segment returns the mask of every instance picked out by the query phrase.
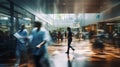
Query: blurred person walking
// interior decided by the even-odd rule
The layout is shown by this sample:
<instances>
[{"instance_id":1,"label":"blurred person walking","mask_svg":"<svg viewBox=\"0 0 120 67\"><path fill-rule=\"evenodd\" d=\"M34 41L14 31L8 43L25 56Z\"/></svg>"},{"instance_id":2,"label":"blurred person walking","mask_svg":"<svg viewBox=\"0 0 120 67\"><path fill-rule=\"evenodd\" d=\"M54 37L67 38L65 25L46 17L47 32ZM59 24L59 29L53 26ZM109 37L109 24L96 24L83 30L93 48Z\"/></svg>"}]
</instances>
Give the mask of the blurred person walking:
<instances>
[{"instance_id":1,"label":"blurred person walking","mask_svg":"<svg viewBox=\"0 0 120 67\"><path fill-rule=\"evenodd\" d=\"M17 67L19 67L20 61L21 56L23 55L26 62L27 62L27 47L26 46L28 33L27 29L25 29L25 25L23 24L22 23L20 30L13 35L15 36L17 41L16 52L16 62L14 66Z\"/></svg>"},{"instance_id":2,"label":"blurred person walking","mask_svg":"<svg viewBox=\"0 0 120 67\"><path fill-rule=\"evenodd\" d=\"M67 27L68 35L67 33L68 39L68 45L67 52L65 53L69 54L70 47L74 52L75 49L71 46L72 38L72 32L70 27Z\"/></svg>"},{"instance_id":3,"label":"blurred person walking","mask_svg":"<svg viewBox=\"0 0 120 67\"><path fill-rule=\"evenodd\" d=\"M114 48L118 48L117 47L116 41L118 40L118 33L115 29L115 31L113 31L112 35L112 39L114 47Z\"/></svg>"},{"instance_id":4,"label":"blurred person walking","mask_svg":"<svg viewBox=\"0 0 120 67\"><path fill-rule=\"evenodd\" d=\"M34 23L34 27L32 31L30 36L31 48L34 62L35 66L36 67L50 67L48 54L47 47L48 43L50 40L50 36L48 31L43 28L42 27L42 22L36 21Z\"/></svg>"}]
</instances>

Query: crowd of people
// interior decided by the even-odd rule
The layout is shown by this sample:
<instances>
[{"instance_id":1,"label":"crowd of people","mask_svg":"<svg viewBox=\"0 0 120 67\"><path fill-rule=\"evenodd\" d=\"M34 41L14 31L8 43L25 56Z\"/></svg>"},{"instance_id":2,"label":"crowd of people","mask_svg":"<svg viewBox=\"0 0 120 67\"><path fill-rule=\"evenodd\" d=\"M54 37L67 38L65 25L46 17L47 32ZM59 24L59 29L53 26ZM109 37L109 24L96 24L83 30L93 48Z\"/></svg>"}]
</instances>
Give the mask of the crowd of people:
<instances>
[{"instance_id":1,"label":"crowd of people","mask_svg":"<svg viewBox=\"0 0 120 67\"><path fill-rule=\"evenodd\" d=\"M59 42L57 43L62 42L64 41L62 40L66 38L65 34L66 36L66 32L62 31L58 31L54 30L55 31L50 32L53 42Z\"/></svg>"},{"instance_id":2,"label":"crowd of people","mask_svg":"<svg viewBox=\"0 0 120 67\"><path fill-rule=\"evenodd\" d=\"M68 45L66 53L69 54L70 47L74 52L75 50L76 49L71 46L71 43L73 39L73 37L78 38L80 42L80 39L84 40L89 39L90 41L91 42L94 38L94 41L92 43L92 47L95 51L97 49L101 52L99 53L104 53L105 44L103 43L107 43L105 41L105 39L111 39L112 43L111 43L112 45L115 49L118 48L119 55L120 53L120 32L119 34L116 30L114 31L113 32L113 33L108 34L102 31L103 32L99 31L98 33L95 33L95 31L85 31L83 32L77 31L76 35L69 26L68 28L67 26L66 30L63 31L59 30L54 30L50 32L49 30L49 32L44 28L42 26L42 22L36 21L34 22L34 26L33 28L29 34L28 33L27 29L26 29L24 24L21 24L20 30L19 30L15 33L12 35L16 38L15 42L16 40L16 51L15 53L16 57L16 61L14 66L17 67L19 66L21 59L21 57L23 54L27 64L28 62L28 57L29 59L28 52L29 52L34 61L35 67L50 67L49 60L49 58L47 46L52 43L50 42L58 43L63 42L64 38L66 40L67 38L67 47ZM0 32L0 41L2 44L3 40L7 40L5 39L1 39L6 37L3 37L4 34L1 30ZM7 36L6 38L8 38Z\"/></svg>"}]
</instances>

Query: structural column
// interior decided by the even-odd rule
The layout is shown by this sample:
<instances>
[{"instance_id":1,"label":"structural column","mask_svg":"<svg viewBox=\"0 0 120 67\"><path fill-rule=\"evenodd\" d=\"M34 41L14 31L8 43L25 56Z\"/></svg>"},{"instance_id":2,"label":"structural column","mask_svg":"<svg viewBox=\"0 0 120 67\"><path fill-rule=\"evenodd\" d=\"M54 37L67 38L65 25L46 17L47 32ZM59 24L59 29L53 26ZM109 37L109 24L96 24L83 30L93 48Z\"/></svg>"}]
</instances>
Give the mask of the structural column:
<instances>
[{"instance_id":1,"label":"structural column","mask_svg":"<svg viewBox=\"0 0 120 67\"><path fill-rule=\"evenodd\" d=\"M14 3L10 1L10 34L13 34L14 32Z\"/></svg>"}]
</instances>

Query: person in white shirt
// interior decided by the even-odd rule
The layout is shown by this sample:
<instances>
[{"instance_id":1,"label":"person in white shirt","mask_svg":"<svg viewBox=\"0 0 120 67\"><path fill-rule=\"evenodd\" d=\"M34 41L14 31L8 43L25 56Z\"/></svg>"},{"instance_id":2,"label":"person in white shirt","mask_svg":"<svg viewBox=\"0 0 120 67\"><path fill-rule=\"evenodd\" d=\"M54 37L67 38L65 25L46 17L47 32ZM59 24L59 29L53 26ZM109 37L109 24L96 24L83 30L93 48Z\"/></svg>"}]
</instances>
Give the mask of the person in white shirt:
<instances>
[{"instance_id":1,"label":"person in white shirt","mask_svg":"<svg viewBox=\"0 0 120 67\"><path fill-rule=\"evenodd\" d=\"M33 58L35 63L35 67L49 67L50 65L49 64L48 57L47 46L49 41L50 43L50 36L48 31L43 28L42 27L42 23L38 21L33 22L35 23L34 27L29 38L30 38L31 47ZM40 60L45 60L45 63L44 61L40 62L42 61Z\"/></svg>"}]
</instances>

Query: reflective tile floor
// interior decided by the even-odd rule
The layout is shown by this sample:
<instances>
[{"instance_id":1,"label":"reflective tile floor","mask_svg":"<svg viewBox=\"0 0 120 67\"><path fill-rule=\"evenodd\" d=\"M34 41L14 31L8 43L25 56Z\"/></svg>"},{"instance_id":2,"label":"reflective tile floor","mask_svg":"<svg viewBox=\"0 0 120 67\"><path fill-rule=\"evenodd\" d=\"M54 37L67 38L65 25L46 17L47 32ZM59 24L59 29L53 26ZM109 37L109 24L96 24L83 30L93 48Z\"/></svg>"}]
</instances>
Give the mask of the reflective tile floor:
<instances>
[{"instance_id":1,"label":"reflective tile floor","mask_svg":"<svg viewBox=\"0 0 120 67\"><path fill-rule=\"evenodd\" d=\"M88 41L90 40L80 41L74 39L71 45L75 48L75 49L74 53L71 49L70 52L70 54L67 54L65 53L67 49L67 43L64 39L64 41L60 43L54 43L53 45L49 46L48 47L49 54L51 67L120 67L120 54L118 54L118 49L116 49L110 45L109 44L105 44L106 47L105 48L104 53L100 54L96 53L99 51L95 50L92 50L91 45L92 44ZM14 67L15 60L17 60L13 57L14 58L7 57L3 57L5 58L0 57L0 67ZM33 62L29 57L28 66L25 66L27 65L23 62L21 63L19 67L35 67L34 66Z\"/></svg>"}]
</instances>

